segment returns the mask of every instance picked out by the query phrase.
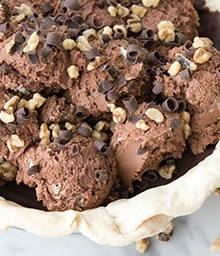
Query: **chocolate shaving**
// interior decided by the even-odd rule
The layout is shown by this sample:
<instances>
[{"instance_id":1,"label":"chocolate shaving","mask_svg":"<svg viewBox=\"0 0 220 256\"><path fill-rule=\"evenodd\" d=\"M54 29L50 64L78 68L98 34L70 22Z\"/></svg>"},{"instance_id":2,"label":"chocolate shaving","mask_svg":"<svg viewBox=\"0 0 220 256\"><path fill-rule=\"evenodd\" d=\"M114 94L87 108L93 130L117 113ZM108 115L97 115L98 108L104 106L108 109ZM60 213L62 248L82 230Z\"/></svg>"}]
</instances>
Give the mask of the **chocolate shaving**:
<instances>
[{"instance_id":1,"label":"chocolate shaving","mask_svg":"<svg viewBox=\"0 0 220 256\"><path fill-rule=\"evenodd\" d=\"M5 34L8 28L9 24L10 23L7 22L0 24L0 32L4 33Z\"/></svg>"},{"instance_id":2,"label":"chocolate shaving","mask_svg":"<svg viewBox=\"0 0 220 256\"><path fill-rule=\"evenodd\" d=\"M44 30L50 28L55 25L56 25L56 23L53 17L49 16L50 17L46 17L42 22L40 26L40 29Z\"/></svg>"},{"instance_id":3,"label":"chocolate shaving","mask_svg":"<svg viewBox=\"0 0 220 256\"><path fill-rule=\"evenodd\" d=\"M178 112L182 112L185 111L186 107L186 102L181 100L177 103L179 104L178 108Z\"/></svg>"},{"instance_id":4,"label":"chocolate shaving","mask_svg":"<svg viewBox=\"0 0 220 256\"><path fill-rule=\"evenodd\" d=\"M29 109L25 107L21 107L23 108L18 109L15 113L16 120L18 124L22 124L23 123L31 117L31 113Z\"/></svg>"},{"instance_id":5,"label":"chocolate shaving","mask_svg":"<svg viewBox=\"0 0 220 256\"><path fill-rule=\"evenodd\" d=\"M87 51L85 55L87 59L90 59L88 60L92 61L98 56L100 56L100 52L99 52L98 48L92 48L91 50Z\"/></svg>"},{"instance_id":6,"label":"chocolate shaving","mask_svg":"<svg viewBox=\"0 0 220 256\"><path fill-rule=\"evenodd\" d=\"M34 175L40 172L39 166L38 165L34 165L28 169L27 173L29 176Z\"/></svg>"},{"instance_id":7,"label":"chocolate shaving","mask_svg":"<svg viewBox=\"0 0 220 256\"><path fill-rule=\"evenodd\" d=\"M63 6L70 9L75 10L79 10L81 6L80 5L78 2L79 1L73 0L64 0L62 3Z\"/></svg>"},{"instance_id":8,"label":"chocolate shaving","mask_svg":"<svg viewBox=\"0 0 220 256\"><path fill-rule=\"evenodd\" d=\"M123 99L122 101L124 105L126 110L130 113L135 111L138 107L138 103L136 99L132 94L131 96L129 96Z\"/></svg>"},{"instance_id":9,"label":"chocolate shaving","mask_svg":"<svg viewBox=\"0 0 220 256\"><path fill-rule=\"evenodd\" d=\"M101 153L106 156L110 156L114 153L112 151L105 142L102 141L97 139L94 143L94 145L95 149Z\"/></svg>"},{"instance_id":10,"label":"chocolate shaving","mask_svg":"<svg viewBox=\"0 0 220 256\"><path fill-rule=\"evenodd\" d=\"M81 106L77 106L75 112L76 117L81 120L85 120L83 119L87 118L87 111L85 107Z\"/></svg>"},{"instance_id":11,"label":"chocolate shaving","mask_svg":"<svg viewBox=\"0 0 220 256\"><path fill-rule=\"evenodd\" d=\"M188 57L193 57L194 53L195 52L191 49L192 47L192 42L189 40L187 40L184 45L183 47L185 56Z\"/></svg>"},{"instance_id":12,"label":"chocolate shaving","mask_svg":"<svg viewBox=\"0 0 220 256\"><path fill-rule=\"evenodd\" d=\"M67 18L67 16L65 14L61 13L60 13L56 15L54 19L55 22L60 25L63 25L65 21Z\"/></svg>"},{"instance_id":13,"label":"chocolate shaving","mask_svg":"<svg viewBox=\"0 0 220 256\"><path fill-rule=\"evenodd\" d=\"M126 79L121 75L120 74L117 78L118 87L120 88L124 87L127 83Z\"/></svg>"},{"instance_id":14,"label":"chocolate shaving","mask_svg":"<svg viewBox=\"0 0 220 256\"><path fill-rule=\"evenodd\" d=\"M94 177L96 181L104 181L108 180L108 174L107 170L103 169L99 170L96 170L94 173Z\"/></svg>"},{"instance_id":15,"label":"chocolate shaving","mask_svg":"<svg viewBox=\"0 0 220 256\"><path fill-rule=\"evenodd\" d=\"M148 149L145 147L141 147L141 145L137 151L137 155L141 155L146 153Z\"/></svg>"},{"instance_id":16,"label":"chocolate shaving","mask_svg":"<svg viewBox=\"0 0 220 256\"><path fill-rule=\"evenodd\" d=\"M105 94L112 89L114 85L110 82L106 80L102 80L102 82L101 80L98 86L98 92L104 94Z\"/></svg>"},{"instance_id":17,"label":"chocolate shaving","mask_svg":"<svg viewBox=\"0 0 220 256\"><path fill-rule=\"evenodd\" d=\"M80 24L79 24L73 20L71 19L66 19L64 23L64 25L65 25L69 28L78 29L76 30L80 31Z\"/></svg>"},{"instance_id":18,"label":"chocolate shaving","mask_svg":"<svg viewBox=\"0 0 220 256\"><path fill-rule=\"evenodd\" d=\"M80 30L75 28L69 28L67 31L69 37L72 39L76 40L79 34Z\"/></svg>"},{"instance_id":19,"label":"chocolate shaving","mask_svg":"<svg viewBox=\"0 0 220 256\"><path fill-rule=\"evenodd\" d=\"M154 52L150 52L147 56L147 61L149 65L155 65L158 61L160 58L160 56L158 52L156 51L152 51Z\"/></svg>"},{"instance_id":20,"label":"chocolate shaving","mask_svg":"<svg viewBox=\"0 0 220 256\"><path fill-rule=\"evenodd\" d=\"M142 114L138 114L140 115L132 115L128 117L128 121L130 121L132 123L136 123L143 118Z\"/></svg>"},{"instance_id":21,"label":"chocolate shaving","mask_svg":"<svg viewBox=\"0 0 220 256\"><path fill-rule=\"evenodd\" d=\"M51 5L50 2L45 2L46 3L42 3L40 6L41 12L42 10L43 15L49 15L47 14L53 11L53 9Z\"/></svg>"},{"instance_id":22,"label":"chocolate shaving","mask_svg":"<svg viewBox=\"0 0 220 256\"><path fill-rule=\"evenodd\" d=\"M38 65L40 61L39 62L39 58L37 54L30 54L29 52L28 57L30 62L33 66Z\"/></svg>"},{"instance_id":23,"label":"chocolate shaving","mask_svg":"<svg viewBox=\"0 0 220 256\"><path fill-rule=\"evenodd\" d=\"M41 56L44 58L46 58L52 51L51 47L49 47L49 46L45 44L42 48L41 52Z\"/></svg>"},{"instance_id":24,"label":"chocolate shaving","mask_svg":"<svg viewBox=\"0 0 220 256\"><path fill-rule=\"evenodd\" d=\"M127 54L126 56L128 61L132 64L133 64L137 63L139 56L139 48L136 44L132 44L128 46L127 50Z\"/></svg>"},{"instance_id":25,"label":"chocolate shaving","mask_svg":"<svg viewBox=\"0 0 220 256\"><path fill-rule=\"evenodd\" d=\"M158 175L157 175L156 171L152 170L148 170L150 171L147 171L146 175L148 179L149 182L154 182L158 179Z\"/></svg>"},{"instance_id":26,"label":"chocolate shaving","mask_svg":"<svg viewBox=\"0 0 220 256\"><path fill-rule=\"evenodd\" d=\"M178 129L180 125L180 124L179 120L175 118L171 118L170 121L170 125L171 127L174 131Z\"/></svg>"},{"instance_id":27,"label":"chocolate shaving","mask_svg":"<svg viewBox=\"0 0 220 256\"><path fill-rule=\"evenodd\" d=\"M91 21L91 25L94 29L98 30L101 29L104 25L104 21L102 19L96 17Z\"/></svg>"},{"instance_id":28,"label":"chocolate shaving","mask_svg":"<svg viewBox=\"0 0 220 256\"><path fill-rule=\"evenodd\" d=\"M146 190L148 187L148 183L149 183L148 179L149 178L143 175L141 181L139 181L137 180L132 183L132 184L134 188L139 190L142 191Z\"/></svg>"},{"instance_id":29,"label":"chocolate shaving","mask_svg":"<svg viewBox=\"0 0 220 256\"><path fill-rule=\"evenodd\" d=\"M78 135L81 135L85 137L91 137L92 131L87 127L83 125L82 125L78 127L77 132Z\"/></svg>"},{"instance_id":30,"label":"chocolate shaving","mask_svg":"<svg viewBox=\"0 0 220 256\"><path fill-rule=\"evenodd\" d=\"M110 35L106 34L102 34L102 41L105 43L107 43L112 39Z\"/></svg>"},{"instance_id":31,"label":"chocolate shaving","mask_svg":"<svg viewBox=\"0 0 220 256\"><path fill-rule=\"evenodd\" d=\"M83 22L83 18L80 14L74 13L71 15L70 16L72 21L73 21L79 24Z\"/></svg>"},{"instance_id":32,"label":"chocolate shaving","mask_svg":"<svg viewBox=\"0 0 220 256\"><path fill-rule=\"evenodd\" d=\"M27 35L31 35L32 33L36 31L36 29L29 28L29 27L26 23L22 22L22 27L25 32Z\"/></svg>"},{"instance_id":33,"label":"chocolate shaving","mask_svg":"<svg viewBox=\"0 0 220 256\"><path fill-rule=\"evenodd\" d=\"M143 30L141 33L140 38L141 36L141 40L147 40L145 39L152 40L153 40L155 35L154 31L151 29L146 29L148 30Z\"/></svg>"},{"instance_id":34,"label":"chocolate shaving","mask_svg":"<svg viewBox=\"0 0 220 256\"><path fill-rule=\"evenodd\" d=\"M190 79L191 75L190 70L187 68L184 69L179 72L179 73L181 77L183 80L187 80Z\"/></svg>"},{"instance_id":35,"label":"chocolate shaving","mask_svg":"<svg viewBox=\"0 0 220 256\"><path fill-rule=\"evenodd\" d=\"M72 138L73 136L73 132L70 130L61 130L59 136L58 141L57 139L57 144L60 145L64 145L68 143Z\"/></svg>"},{"instance_id":36,"label":"chocolate shaving","mask_svg":"<svg viewBox=\"0 0 220 256\"><path fill-rule=\"evenodd\" d=\"M179 105L178 101L173 97L171 97L167 98L162 104L163 111L164 110L167 112L174 112L178 109Z\"/></svg>"},{"instance_id":37,"label":"chocolate shaving","mask_svg":"<svg viewBox=\"0 0 220 256\"><path fill-rule=\"evenodd\" d=\"M122 30L121 29L117 29L114 34L113 36L113 40L114 38L115 40L124 38L124 34Z\"/></svg>"},{"instance_id":38,"label":"chocolate shaving","mask_svg":"<svg viewBox=\"0 0 220 256\"><path fill-rule=\"evenodd\" d=\"M114 88L113 90L108 91L106 95L106 100L109 101L117 100L119 97L117 92Z\"/></svg>"},{"instance_id":39,"label":"chocolate shaving","mask_svg":"<svg viewBox=\"0 0 220 256\"><path fill-rule=\"evenodd\" d=\"M177 46L178 46L182 45L185 41L185 35L183 33L179 32L178 31L175 35L175 41L174 41Z\"/></svg>"},{"instance_id":40,"label":"chocolate shaving","mask_svg":"<svg viewBox=\"0 0 220 256\"><path fill-rule=\"evenodd\" d=\"M50 46L56 47L57 48L59 47L61 43L61 39L60 35L56 32L52 32L48 33L48 34L46 38L46 44Z\"/></svg>"},{"instance_id":41,"label":"chocolate shaving","mask_svg":"<svg viewBox=\"0 0 220 256\"><path fill-rule=\"evenodd\" d=\"M21 32L17 32L14 39L15 43L22 44L25 42L26 38L24 36Z\"/></svg>"},{"instance_id":42,"label":"chocolate shaving","mask_svg":"<svg viewBox=\"0 0 220 256\"><path fill-rule=\"evenodd\" d=\"M154 86L152 90L153 93L157 95L161 93L163 91L164 87L163 83L159 82L157 82Z\"/></svg>"}]
</instances>

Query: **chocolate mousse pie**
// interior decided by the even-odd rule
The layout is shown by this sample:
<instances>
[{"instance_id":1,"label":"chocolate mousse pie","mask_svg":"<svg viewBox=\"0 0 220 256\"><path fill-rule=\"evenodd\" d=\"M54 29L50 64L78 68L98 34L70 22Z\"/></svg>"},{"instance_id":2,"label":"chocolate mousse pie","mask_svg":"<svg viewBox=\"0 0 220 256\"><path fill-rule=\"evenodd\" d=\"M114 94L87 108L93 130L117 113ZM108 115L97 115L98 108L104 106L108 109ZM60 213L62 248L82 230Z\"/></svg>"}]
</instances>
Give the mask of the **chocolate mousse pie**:
<instances>
[{"instance_id":1,"label":"chocolate mousse pie","mask_svg":"<svg viewBox=\"0 0 220 256\"><path fill-rule=\"evenodd\" d=\"M199 19L200 5L190 0L175 1L169 0L103 0L91 1L87 0L31 1L2 1L0 5L0 129L0 231L14 225L39 235L61 237L77 230L98 243L121 246L170 230L171 220L175 217L192 213L198 209L209 195L220 185L220 85L220 52L216 49L215 41L200 35Z\"/></svg>"}]
</instances>

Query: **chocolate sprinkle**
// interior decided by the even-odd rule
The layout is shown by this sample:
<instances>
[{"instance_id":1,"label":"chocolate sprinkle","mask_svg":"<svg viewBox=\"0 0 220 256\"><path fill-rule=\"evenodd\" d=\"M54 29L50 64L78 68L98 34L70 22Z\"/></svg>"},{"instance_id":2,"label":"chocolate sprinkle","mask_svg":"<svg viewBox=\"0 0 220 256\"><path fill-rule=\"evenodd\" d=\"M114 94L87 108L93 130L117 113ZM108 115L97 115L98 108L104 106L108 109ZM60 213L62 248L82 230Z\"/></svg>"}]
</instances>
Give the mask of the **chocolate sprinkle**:
<instances>
[{"instance_id":1,"label":"chocolate sprinkle","mask_svg":"<svg viewBox=\"0 0 220 256\"><path fill-rule=\"evenodd\" d=\"M23 108L18 109L15 113L16 120L18 124L22 124L23 123L31 117L31 113L29 109L25 107L21 107Z\"/></svg>"},{"instance_id":2,"label":"chocolate sprinkle","mask_svg":"<svg viewBox=\"0 0 220 256\"><path fill-rule=\"evenodd\" d=\"M48 33L48 34L46 38L46 44L50 46L53 46L57 48L59 47L61 43L61 39L60 35L56 32L52 32Z\"/></svg>"},{"instance_id":3,"label":"chocolate sprinkle","mask_svg":"<svg viewBox=\"0 0 220 256\"><path fill-rule=\"evenodd\" d=\"M113 152L112 151L105 142L102 141L97 139L94 143L94 145L95 149L101 153L106 156L111 156Z\"/></svg>"},{"instance_id":4,"label":"chocolate sprinkle","mask_svg":"<svg viewBox=\"0 0 220 256\"><path fill-rule=\"evenodd\" d=\"M126 110L130 113L135 111L138 107L138 103L136 99L132 94L131 96L129 96L123 99L122 101L124 105Z\"/></svg>"},{"instance_id":5,"label":"chocolate sprinkle","mask_svg":"<svg viewBox=\"0 0 220 256\"><path fill-rule=\"evenodd\" d=\"M64 7L74 10L79 10L80 8L80 3L79 5L78 1L74 0L64 0L62 3Z\"/></svg>"},{"instance_id":6,"label":"chocolate sprinkle","mask_svg":"<svg viewBox=\"0 0 220 256\"><path fill-rule=\"evenodd\" d=\"M87 111L85 107L81 106L77 106L76 111L75 109L75 114L78 119L83 120L86 118L87 118Z\"/></svg>"},{"instance_id":7,"label":"chocolate sprinkle","mask_svg":"<svg viewBox=\"0 0 220 256\"><path fill-rule=\"evenodd\" d=\"M90 60L91 61L92 61L98 56L100 56L100 52L99 52L98 48L92 48L92 49L86 52L85 54L86 58Z\"/></svg>"},{"instance_id":8,"label":"chocolate sprinkle","mask_svg":"<svg viewBox=\"0 0 220 256\"><path fill-rule=\"evenodd\" d=\"M28 175L31 176L29 175L34 175L40 172L39 166L37 165L33 165L32 168L31 166L27 172Z\"/></svg>"},{"instance_id":9,"label":"chocolate sprinkle","mask_svg":"<svg viewBox=\"0 0 220 256\"><path fill-rule=\"evenodd\" d=\"M108 174L107 170L103 169L101 170L96 170L94 173L94 177L96 181L106 181L108 178Z\"/></svg>"},{"instance_id":10,"label":"chocolate sprinkle","mask_svg":"<svg viewBox=\"0 0 220 256\"><path fill-rule=\"evenodd\" d=\"M87 127L83 125L80 125L77 130L77 134L80 135L84 136L85 137L90 137L92 133L92 131Z\"/></svg>"},{"instance_id":11,"label":"chocolate sprinkle","mask_svg":"<svg viewBox=\"0 0 220 256\"><path fill-rule=\"evenodd\" d=\"M170 97L166 99L162 104L163 111L164 110L168 112L173 112L177 110L179 106L179 104L177 100L173 97Z\"/></svg>"}]
</instances>

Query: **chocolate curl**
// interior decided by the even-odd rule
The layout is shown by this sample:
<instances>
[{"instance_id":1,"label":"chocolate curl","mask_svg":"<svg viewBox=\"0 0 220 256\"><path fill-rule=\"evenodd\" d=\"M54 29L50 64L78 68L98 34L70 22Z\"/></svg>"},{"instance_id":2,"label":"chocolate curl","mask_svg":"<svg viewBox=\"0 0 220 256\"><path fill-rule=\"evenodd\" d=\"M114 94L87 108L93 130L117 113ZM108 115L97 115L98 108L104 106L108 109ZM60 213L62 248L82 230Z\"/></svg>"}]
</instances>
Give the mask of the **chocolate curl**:
<instances>
[{"instance_id":1,"label":"chocolate curl","mask_svg":"<svg viewBox=\"0 0 220 256\"><path fill-rule=\"evenodd\" d=\"M63 25L65 21L67 18L67 16L65 14L61 13L60 13L56 15L54 19L55 22L60 25Z\"/></svg>"},{"instance_id":2,"label":"chocolate curl","mask_svg":"<svg viewBox=\"0 0 220 256\"><path fill-rule=\"evenodd\" d=\"M5 75L9 74L11 70L10 66L6 63L2 63L4 64L0 65L0 72Z\"/></svg>"},{"instance_id":3,"label":"chocolate curl","mask_svg":"<svg viewBox=\"0 0 220 256\"><path fill-rule=\"evenodd\" d=\"M138 104L136 98L132 95L130 96L129 96L123 99L122 101L124 105L126 110L130 113L133 112L138 108Z\"/></svg>"},{"instance_id":4,"label":"chocolate curl","mask_svg":"<svg viewBox=\"0 0 220 256\"><path fill-rule=\"evenodd\" d=\"M153 182L157 181L158 177L157 173L155 172L157 171L152 170L148 170L150 171L147 171L146 175L148 179L149 182Z\"/></svg>"},{"instance_id":5,"label":"chocolate curl","mask_svg":"<svg viewBox=\"0 0 220 256\"><path fill-rule=\"evenodd\" d=\"M29 28L27 24L22 22L22 27L26 34L30 35L37 30L30 28Z\"/></svg>"},{"instance_id":6,"label":"chocolate curl","mask_svg":"<svg viewBox=\"0 0 220 256\"><path fill-rule=\"evenodd\" d=\"M162 104L162 108L167 112L173 112L177 110L179 106L179 104L177 100L173 97L170 97L166 99Z\"/></svg>"},{"instance_id":7,"label":"chocolate curl","mask_svg":"<svg viewBox=\"0 0 220 256\"><path fill-rule=\"evenodd\" d=\"M76 40L79 34L80 30L75 28L69 28L67 31L69 37L72 39Z\"/></svg>"},{"instance_id":8,"label":"chocolate curl","mask_svg":"<svg viewBox=\"0 0 220 256\"><path fill-rule=\"evenodd\" d=\"M73 21L78 24L81 24L83 22L83 18L80 14L74 13L70 15L72 21Z\"/></svg>"},{"instance_id":9,"label":"chocolate curl","mask_svg":"<svg viewBox=\"0 0 220 256\"><path fill-rule=\"evenodd\" d=\"M130 121L132 123L136 123L143 118L142 114L138 114L140 115L132 115L128 117L128 121Z\"/></svg>"},{"instance_id":10,"label":"chocolate curl","mask_svg":"<svg viewBox=\"0 0 220 256\"><path fill-rule=\"evenodd\" d=\"M117 78L118 87L120 88L124 87L127 83L126 79L121 75L120 74Z\"/></svg>"},{"instance_id":11,"label":"chocolate curl","mask_svg":"<svg viewBox=\"0 0 220 256\"><path fill-rule=\"evenodd\" d=\"M85 55L87 59L90 59L88 60L92 61L98 56L100 56L100 52L99 52L98 48L92 48L91 50L87 51Z\"/></svg>"},{"instance_id":12,"label":"chocolate curl","mask_svg":"<svg viewBox=\"0 0 220 256\"><path fill-rule=\"evenodd\" d=\"M101 29L104 25L104 21L102 19L96 17L91 21L91 25L94 29L98 30Z\"/></svg>"},{"instance_id":13,"label":"chocolate curl","mask_svg":"<svg viewBox=\"0 0 220 256\"><path fill-rule=\"evenodd\" d=\"M118 69L116 67L112 66L109 66L105 68L106 72L107 73L111 80L114 80L117 76L118 78Z\"/></svg>"},{"instance_id":14,"label":"chocolate curl","mask_svg":"<svg viewBox=\"0 0 220 256\"><path fill-rule=\"evenodd\" d=\"M184 49L184 53L186 57L193 57L194 53L195 52L190 49L191 47L192 49L192 42L189 40L187 40L184 45L183 47Z\"/></svg>"},{"instance_id":15,"label":"chocolate curl","mask_svg":"<svg viewBox=\"0 0 220 256\"><path fill-rule=\"evenodd\" d=\"M112 39L110 35L106 34L102 34L102 41L105 43L107 43Z\"/></svg>"},{"instance_id":16,"label":"chocolate curl","mask_svg":"<svg viewBox=\"0 0 220 256\"><path fill-rule=\"evenodd\" d=\"M144 30L141 32L140 39L139 37L140 42L144 43L145 48L147 48L151 46L154 41L155 34L153 30L151 29L147 29L149 30Z\"/></svg>"},{"instance_id":17,"label":"chocolate curl","mask_svg":"<svg viewBox=\"0 0 220 256\"><path fill-rule=\"evenodd\" d=\"M31 117L31 113L29 109L25 107L21 107L23 108L18 109L15 113L17 123L20 124L24 123L26 121Z\"/></svg>"},{"instance_id":18,"label":"chocolate curl","mask_svg":"<svg viewBox=\"0 0 220 256\"><path fill-rule=\"evenodd\" d=\"M98 88L98 92L104 94L105 94L112 89L114 85L110 82L106 80L103 80L99 83Z\"/></svg>"},{"instance_id":19,"label":"chocolate curl","mask_svg":"<svg viewBox=\"0 0 220 256\"><path fill-rule=\"evenodd\" d=\"M40 29L44 30L50 28L55 25L56 25L56 23L53 17L49 16L50 17L46 17L42 22L40 26Z\"/></svg>"},{"instance_id":20,"label":"chocolate curl","mask_svg":"<svg viewBox=\"0 0 220 256\"><path fill-rule=\"evenodd\" d=\"M33 66L38 65L40 61L38 56L35 52L35 54L28 53L28 57L30 62Z\"/></svg>"},{"instance_id":21,"label":"chocolate curl","mask_svg":"<svg viewBox=\"0 0 220 256\"><path fill-rule=\"evenodd\" d=\"M29 176L34 175L40 172L39 166L38 165L34 165L28 169L27 173Z\"/></svg>"},{"instance_id":22,"label":"chocolate curl","mask_svg":"<svg viewBox=\"0 0 220 256\"><path fill-rule=\"evenodd\" d=\"M92 131L87 127L83 125L82 125L78 127L77 132L78 135L81 135L85 137L91 137Z\"/></svg>"},{"instance_id":23,"label":"chocolate curl","mask_svg":"<svg viewBox=\"0 0 220 256\"><path fill-rule=\"evenodd\" d=\"M22 44L24 43L26 39L21 32L17 32L14 39L15 43Z\"/></svg>"},{"instance_id":24,"label":"chocolate curl","mask_svg":"<svg viewBox=\"0 0 220 256\"><path fill-rule=\"evenodd\" d=\"M96 170L94 173L94 177L96 181L104 181L108 180L108 174L107 170L103 169L101 170Z\"/></svg>"},{"instance_id":25,"label":"chocolate curl","mask_svg":"<svg viewBox=\"0 0 220 256\"><path fill-rule=\"evenodd\" d=\"M9 23L7 22L0 24L0 32L1 32L5 34L9 26Z\"/></svg>"},{"instance_id":26,"label":"chocolate curl","mask_svg":"<svg viewBox=\"0 0 220 256\"><path fill-rule=\"evenodd\" d=\"M81 6L80 5L78 2L79 1L73 0L64 0L62 3L63 6L70 9L75 10L79 10Z\"/></svg>"},{"instance_id":27,"label":"chocolate curl","mask_svg":"<svg viewBox=\"0 0 220 256\"><path fill-rule=\"evenodd\" d=\"M79 24L71 19L66 19L64 23L64 25L65 25L69 28L78 29L76 30L80 31L80 24Z\"/></svg>"},{"instance_id":28,"label":"chocolate curl","mask_svg":"<svg viewBox=\"0 0 220 256\"><path fill-rule=\"evenodd\" d=\"M179 105L177 111L180 112L181 112L185 111L186 107L186 102L181 100L179 101L178 102Z\"/></svg>"},{"instance_id":29,"label":"chocolate curl","mask_svg":"<svg viewBox=\"0 0 220 256\"><path fill-rule=\"evenodd\" d=\"M95 149L101 153L106 156L110 156L114 153L112 151L105 142L102 141L97 139L94 143L94 145Z\"/></svg>"},{"instance_id":30,"label":"chocolate curl","mask_svg":"<svg viewBox=\"0 0 220 256\"><path fill-rule=\"evenodd\" d=\"M52 51L51 47L49 47L49 46L45 44L42 48L41 52L41 56L44 58L46 58Z\"/></svg>"},{"instance_id":31,"label":"chocolate curl","mask_svg":"<svg viewBox=\"0 0 220 256\"><path fill-rule=\"evenodd\" d=\"M114 34L113 36L113 40L114 38L115 40L124 38L124 34L122 30L118 29L117 29Z\"/></svg>"},{"instance_id":32,"label":"chocolate curl","mask_svg":"<svg viewBox=\"0 0 220 256\"><path fill-rule=\"evenodd\" d=\"M154 86L152 90L153 93L157 95L161 93L163 91L164 87L164 86L161 82L157 82Z\"/></svg>"},{"instance_id":33,"label":"chocolate curl","mask_svg":"<svg viewBox=\"0 0 220 256\"><path fill-rule=\"evenodd\" d=\"M86 119L88 115L87 114L87 109L85 107L81 106L77 106L75 112L76 117L81 120L82 120Z\"/></svg>"},{"instance_id":34,"label":"chocolate curl","mask_svg":"<svg viewBox=\"0 0 220 256\"><path fill-rule=\"evenodd\" d=\"M137 63L139 56L139 48L136 44L132 44L128 46L127 51L127 60L132 64L133 64Z\"/></svg>"},{"instance_id":35,"label":"chocolate curl","mask_svg":"<svg viewBox=\"0 0 220 256\"><path fill-rule=\"evenodd\" d=\"M154 52L150 52L147 56L147 61L149 65L155 65L158 61L160 58L160 56L158 52L156 51L152 51Z\"/></svg>"},{"instance_id":36,"label":"chocolate curl","mask_svg":"<svg viewBox=\"0 0 220 256\"><path fill-rule=\"evenodd\" d=\"M170 124L171 128L175 131L176 129L177 131L180 126L180 123L178 119L174 118L171 118L170 120Z\"/></svg>"},{"instance_id":37,"label":"chocolate curl","mask_svg":"<svg viewBox=\"0 0 220 256\"><path fill-rule=\"evenodd\" d=\"M61 147L66 144L71 140L73 136L73 132L70 130L61 130L59 136L58 141L57 139L57 144L60 145L61 145Z\"/></svg>"},{"instance_id":38,"label":"chocolate curl","mask_svg":"<svg viewBox=\"0 0 220 256\"><path fill-rule=\"evenodd\" d=\"M48 34L46 38L46 44L53 47L57 48L59 47L61 43L61 39L60 35L56 32L52 32L48 33Z\"/></svg>"},{"instance_id":39,"label":"chocolate curl","mask_svg":"<svg viewBox=\"0 0 220 256\"><path fill-rule=\"evenodd\" d=\"M178 46L182 45L185 41L185 35L183 33L179 32L178 31L175 35L175 41L174 41L177 46Z\"/></svg>"},{"instance_id":40,"label":"chocolate curl","mask_svg":"<svg viewBox=\"0 0 220 256\"><path fill-rule=\"evenodd\" d=\"M119 97L117 91L113 89L113 90L108 91L106 95L106 100L109 101L117 100Z\"/></svg>"},{"instance_id":41,"label":"chocolate curl","mask_svg":"<svg viewBox=\"0 0 220 256\"><path fill-rule=\"evenodd\" d=\"M80 152L80 146L76 144L76 145L73 146L72 151L72 155L75 156Z\"/></svg>"},{"instance_id":42,"label":"chocolate curl","mask_svg":"<svg viewBox=\"0 0 220 256\"><path fill-rule=\"evenodd\" d=\"M182 79L184 80L188 80L191 76L190 70L187 68L184 69L179 72L179 73Z\"/></svg>"},{"instance_id":43,"label":"chocolate curl","mask_svg":"<svg viewBox=\"0 0 220 256\"><path fill-rule=\"evenodd\" d=\"M144 176L143 175L141 181L135 180L137 181L132 182L134 183L132 184L135 189L138 189L142 191L146 190L148 188L149 180L148 182L148 177Z\"/></svg>"},{"instance_id":44,"label":"chocolate curl","mask_svg":"<svg viewBox=\"0 0 220 256\"><path fill-rule=\"evenodd\" d=\"M42 10L43 15L47 15L48 13L53 11L53 9L50 3L51 2L44 2L46 3L42 3L40 6L41 12Z\"/></svg>"}]
</instances>

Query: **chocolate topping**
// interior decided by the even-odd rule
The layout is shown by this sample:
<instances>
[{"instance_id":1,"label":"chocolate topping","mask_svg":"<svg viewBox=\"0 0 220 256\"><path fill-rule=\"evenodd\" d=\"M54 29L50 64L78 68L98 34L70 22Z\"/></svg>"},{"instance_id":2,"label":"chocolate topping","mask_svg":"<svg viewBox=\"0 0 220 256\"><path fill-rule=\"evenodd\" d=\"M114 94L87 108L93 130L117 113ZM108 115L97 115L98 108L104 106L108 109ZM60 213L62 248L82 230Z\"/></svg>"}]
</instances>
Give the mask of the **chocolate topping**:
<instances>
[{"instance_id":1,"label":"chocolate topping","mask_svg":"<svg viewBox=\"0 0 220 256\"><path fill-rule=\"evenodd\" d=\"M126 110L130 113L135 111L138 107L138 105L137 101L133 95L129 97L127 97L122 100Z\"/></svg>"},{"instance_id":2,"label":"chocolate topping","mask_svg":"<svg viewBox=\"0 0 220 256\"><path fill-rule=\"evenodd\" d=\"M17 123L20 124L21 124L31 117L31 113L29 109L25 107L21 107L23 108L18 109L15 113Z\"/></svg>"},{"instance_id":3,"label":"chocolate topping","mask_svg":"<svg viewBox=\"0 0 220 256\"><path fill-rule=\"evenodd\" d=\"M80 9L80 5L77 0L64 0L62 3L64 7L69 8L73 10L79 10Z\"/></svg>"},{"instance_id":4,"label":"chocolate topping","mask_svg":"<svg viewBox=\"0 0 220 256\"><path fill-rule=\"evenodd\" d=\"M48 34L46 38L46 44L50 46L53 46L57 48L59 47L61 43L61 39L60 35L56 32L52 32L48 33Z\"/></svg>"}]
</instances>

